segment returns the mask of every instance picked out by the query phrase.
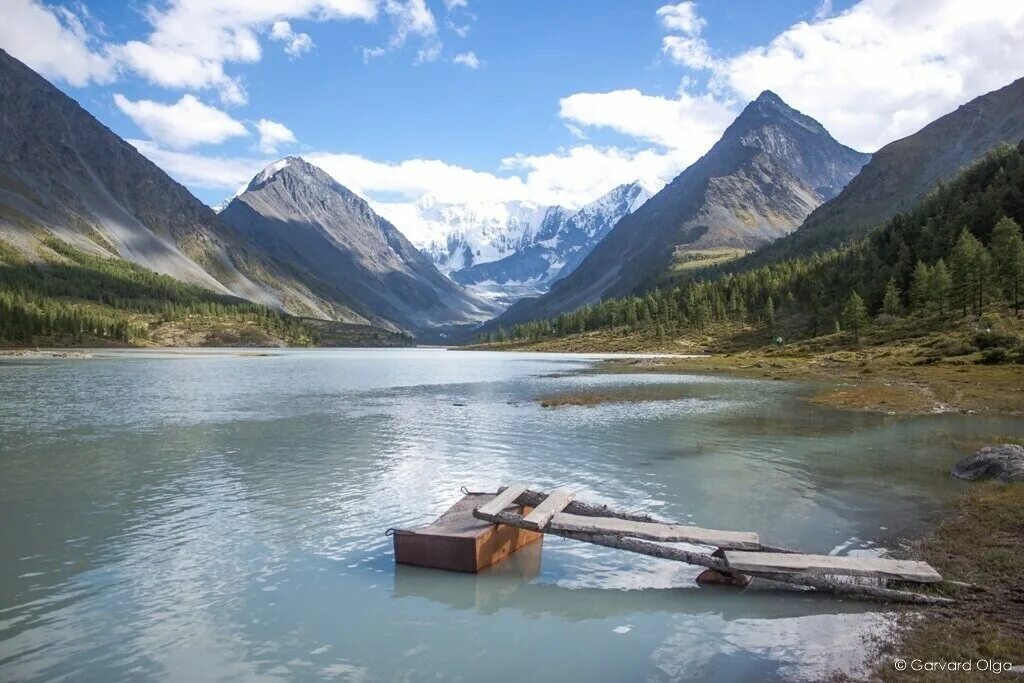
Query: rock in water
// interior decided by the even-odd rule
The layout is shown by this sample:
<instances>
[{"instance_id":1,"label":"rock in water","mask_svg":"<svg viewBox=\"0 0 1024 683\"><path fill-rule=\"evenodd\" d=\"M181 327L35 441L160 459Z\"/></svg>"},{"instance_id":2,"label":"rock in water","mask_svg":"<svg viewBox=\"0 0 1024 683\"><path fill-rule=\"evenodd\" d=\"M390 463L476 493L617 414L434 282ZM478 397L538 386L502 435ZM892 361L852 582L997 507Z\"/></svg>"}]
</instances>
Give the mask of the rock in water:
<instances>
[{"instance_id":1,"label":"rock in water","mask_svg":"<svg viewBox=\"0 0 1024 683\"><path fill-rule=\"evenodd\" d=\"M1012 444L1004 444L995 446L987 446L980 449L970 456L959 461L951 470L952 474L958 478L968 480L995 480L1007 482L1016 481L1024 481L1024 447Z\"/></svg>"}]
</instances>

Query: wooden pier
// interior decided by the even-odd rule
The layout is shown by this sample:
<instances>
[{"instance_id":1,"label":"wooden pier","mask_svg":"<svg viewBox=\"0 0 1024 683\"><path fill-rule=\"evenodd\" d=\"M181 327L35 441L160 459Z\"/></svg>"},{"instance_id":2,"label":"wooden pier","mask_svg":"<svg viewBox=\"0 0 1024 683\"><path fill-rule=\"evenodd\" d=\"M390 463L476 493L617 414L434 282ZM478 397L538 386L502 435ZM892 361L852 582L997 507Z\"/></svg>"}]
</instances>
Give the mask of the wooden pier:
<instances>
[{"instance_id":1,"label":"wooden pier","mask_svg":"<svg viewBox=\"0 0 1024 683\"><path fill-rule=\"evenodd\" d=\"M550 493L537 492L522 484L513 484L489 495L488 501L473 508L474 518L504 527L551 535L685 563L706 568L697 581L745 587L757 582L768 586L825 592L853 597L922 604L947 604L952 599L915 591L914 586L942 583L944 578L925 562L892 559L804 554L764 544L755 532L713 530L657 520L648 515L624 512L576 500L574 492L558 488ZM673 544L686 543L691 549Z\"/></svg>"}]
</instances>

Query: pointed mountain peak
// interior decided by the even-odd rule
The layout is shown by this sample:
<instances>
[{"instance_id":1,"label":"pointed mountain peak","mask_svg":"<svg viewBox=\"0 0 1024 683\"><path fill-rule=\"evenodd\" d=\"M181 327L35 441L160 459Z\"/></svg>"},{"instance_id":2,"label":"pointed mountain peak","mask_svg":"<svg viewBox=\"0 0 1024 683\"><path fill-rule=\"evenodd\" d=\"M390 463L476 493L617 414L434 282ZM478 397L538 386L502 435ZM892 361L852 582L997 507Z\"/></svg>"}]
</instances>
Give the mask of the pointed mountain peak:
<instances>
[{"instance_id":1,"label":"pointed mountain peak","mask_svg":"<svg viewBox=\"0 0 1024 683\"><path fill-rule=\"evenodd\" d=\"M806 115L789 105L771 90L765 90L754 100L749 103L743 110L727 131L726 136L732 131L741 133L770 124L784 124L795 125L815 134L831 137L821 123L811 117Z\"/></svg>"},{"instance_id":2,"label":"pointed mountain peak","mask_svg":"<svg viewBox=\"0 0 1024 683\"><path fill-rule=\"evenodd\" d=\"M788 108L788 106L777 94L770 90L765 90L753 101L761 103L772 104L778 106L780 105Z\"/></svg>"},{"instance_id":3,"label":"pointed mountain peak","mask_svg":"<svg viewBox=\"0 0 1024 683\"><path fill-rule=\"evenodd\" d=\"M260 171L250 182L246 189L248 191L255 190L264 185L268 182L281 171L293 165L304 164L309 165L301 157L293 156L288 156L269 164Z\"/></svg>"}]
</instances>

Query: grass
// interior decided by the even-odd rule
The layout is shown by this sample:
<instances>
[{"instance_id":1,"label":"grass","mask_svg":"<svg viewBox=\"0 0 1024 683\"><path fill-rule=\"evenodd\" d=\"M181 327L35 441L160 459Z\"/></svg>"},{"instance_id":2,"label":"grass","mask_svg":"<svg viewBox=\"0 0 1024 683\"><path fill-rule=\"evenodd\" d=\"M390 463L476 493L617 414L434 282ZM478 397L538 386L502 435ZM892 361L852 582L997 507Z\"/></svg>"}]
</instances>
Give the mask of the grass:
<instances>
[{"instance_id":1,"label":"grass","mask_svg":"<svg viewBox=\"0 0 1024 683\"><path fill-rule=\"evenodd\" d=\"M917 544L909 553L928 561L948 579L967 582L979 586L981 590L951 589L957 601L954 605L928 609L924 617L908 612L900 621L895 641L883 649L884 661L875 669L877 677L885 681L923 680L936 681L969 681L992 677L993 673L963 672L897 672L893 664L896 657L906 661L939 662L991 660L1024 665L1024 522L1024 483L1006 485L984 483L973 485L949 517Z\"/></svg>"},{"instance_id":2,"label":"grass","mask_svg":"<svg viewBox=\"0 0 1024 683\"><path fill-rule=\"evenodd\" d=\"M670 384L666 385L642 385L597 391L593 390L579 390L554 393L541 396L536 399L543 408L554 408L572 406L594 407L601 404L630 403L677 400L688 397L690 389L686 386Z\"/></svg>"},{"instance_id":3,"label":"grass","mask_svg":"<svg viewBox=\"0 0 1024 683\"><path fill-rule=\"evenodd\" d=\"M681 248L677 248L673 255L673 261L669 272L674 275L696 271L701 269L723 264L740 258L748 254L749 250L734 248L723 248L700 250L689 250Z\"/></svg>"},{"instance_id":4,"label":"grass","mask_svg":"<svg viewBox=\"0 0 1024 683\"><path fill-rule=\"evenodd\" d=\"M942 412L1024 415L1024 363L986 364L987 345L994 343L1010 344L1024 336L1024 321L1004 320L968 318L951 322L936 318L901 318L876 322L856 340L850 333L831 334L777 345L771 342L776 335L792 339L792 331L782 326L774 330L741 323L722 323L699 330L687 330L661 337L653 326L637 329L606 329L536 342L510 342L474 347L501 350L530 350L554 352L599 352L712 354L701 358L660 359L637 365L635 361L619 360L602 364L606 372L722 373L750 377L814 381L821 388L809 400L826 407L907 415Z\"/></svg>"}]
</instances>

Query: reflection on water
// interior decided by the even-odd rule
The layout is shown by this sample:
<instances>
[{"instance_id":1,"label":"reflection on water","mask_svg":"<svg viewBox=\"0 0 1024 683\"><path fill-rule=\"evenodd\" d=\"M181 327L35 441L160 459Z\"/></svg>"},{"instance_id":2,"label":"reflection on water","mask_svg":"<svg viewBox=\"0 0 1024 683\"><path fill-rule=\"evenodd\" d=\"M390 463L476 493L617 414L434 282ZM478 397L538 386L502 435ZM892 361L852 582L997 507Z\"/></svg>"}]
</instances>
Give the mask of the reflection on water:
<instances>
[{"instance_id":1,"label":"reflection on water","mask_svg":"<svg viewBox=\"0 0 1024 683\"><path fill-rule=\"evenodd\" d=\"M384 529L428 523L458 498L460 485L481 491L512 480L576 488L582 497L707 526L758 531L769 542L823 552L892 546L897 538L919 532L956 486L944 473L959 454L953 444L994 434L1022 434L1019 423L994 418L943 416L904 420L823 410L799 401L801 387L782 382L650 375L563 375L589 364L577 357L414 350L320 350L256 357L224 352L195 354L113 353L85 361L6 362L0 370L0 680L159 678L188 681L216 679L475 680L493 672L519 670L526 652L536 681L821 678L834 666L858 664L862 653L861 634L872 632L884 618L876 606L824 598L695 586L696 568L553 538L476 577L394 565ZM536 396L563 391L626 390L648 383L664 383L679 400L548 410L536 405Z\"/></svg>"}]
</instances>

